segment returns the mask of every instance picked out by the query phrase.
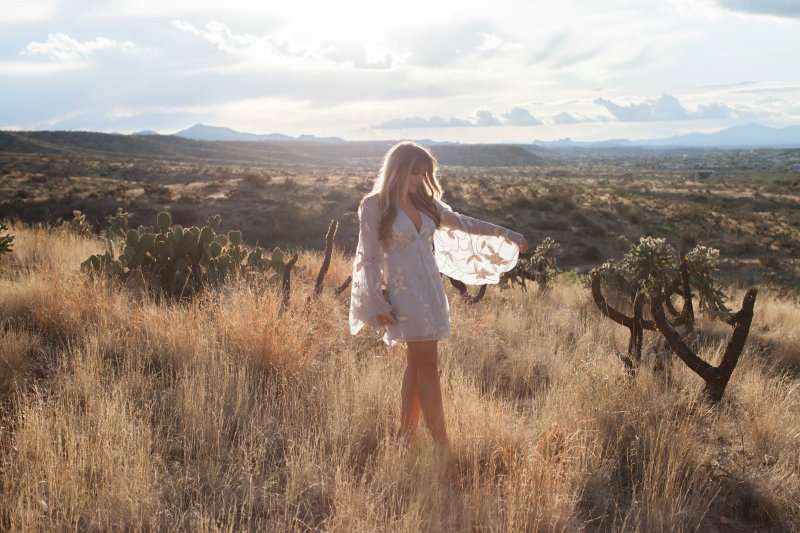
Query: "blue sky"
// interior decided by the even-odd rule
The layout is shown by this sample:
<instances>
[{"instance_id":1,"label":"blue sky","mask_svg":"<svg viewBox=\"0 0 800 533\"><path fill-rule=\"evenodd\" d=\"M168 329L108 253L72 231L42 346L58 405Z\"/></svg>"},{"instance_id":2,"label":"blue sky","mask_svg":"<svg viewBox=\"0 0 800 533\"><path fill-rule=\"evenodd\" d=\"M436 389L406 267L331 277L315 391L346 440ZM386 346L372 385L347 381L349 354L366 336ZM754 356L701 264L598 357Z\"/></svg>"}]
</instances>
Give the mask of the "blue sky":
<instances>
[{"instance_id":1,"label":"blue sky","mask_svg":"<svg viewBox=\"0 0 800 533\"><path fill-rule=\"evenodd\" d=\"M269 2L189 0L1 0L0 9L0 129L74 129L127 132L149 129L168 134L200 122L256 133L335 135L350 139L426 138L467 142L526 142L570 137L577 140L660 137L696 131L712 131L753 121L776 127L800 123L800 0L562 0L554 1L456 0L386 2L361 0Z\"/></svg>"}]
</instances>

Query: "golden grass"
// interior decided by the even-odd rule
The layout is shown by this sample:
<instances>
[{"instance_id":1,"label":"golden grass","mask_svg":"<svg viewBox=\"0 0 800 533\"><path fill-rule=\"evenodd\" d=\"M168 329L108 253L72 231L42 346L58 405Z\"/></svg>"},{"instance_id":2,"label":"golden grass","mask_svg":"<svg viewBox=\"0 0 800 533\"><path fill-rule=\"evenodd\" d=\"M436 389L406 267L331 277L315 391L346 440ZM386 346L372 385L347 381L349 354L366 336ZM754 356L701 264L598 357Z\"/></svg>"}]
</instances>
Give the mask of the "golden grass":
<instances>
[{"instance_id":1,"label":"golden grass","mask_svg":"<svg viewBox=\"0 0 800 533\"><path fill-rule=\"evenodd\" d=\"M471 307L451 295L453 338L440 344L440 368L453 455L442 458L423 429L417 446L405 451L395 443L404 349L386 348L369 331L351 338L346 325L348 293L335 297L332 289L349 275L349 258L336 253L322 297L312 296L320 255L302 252L287 313L278 318L279 292L274 283L234 283L184 304L157 303L142 292L87 279L76 266L102 244L58 231L17 226L14 252L0 263L0 526L5 530L221 530L442 531L465 530L506 531L728 531L733 529L790 530L800 527L800 389L796 371L798 302L761 295L747 348L721 404L713 409L696 402L702 381L675 361L670 384L644 370L631 382L612 353L626 344L626 332L601 316L582 286L559 284L549 293L489 290L485 300ZM715 362L724 349L730 327L700 319L700 353Z\"/></svg>"}]
</instances>

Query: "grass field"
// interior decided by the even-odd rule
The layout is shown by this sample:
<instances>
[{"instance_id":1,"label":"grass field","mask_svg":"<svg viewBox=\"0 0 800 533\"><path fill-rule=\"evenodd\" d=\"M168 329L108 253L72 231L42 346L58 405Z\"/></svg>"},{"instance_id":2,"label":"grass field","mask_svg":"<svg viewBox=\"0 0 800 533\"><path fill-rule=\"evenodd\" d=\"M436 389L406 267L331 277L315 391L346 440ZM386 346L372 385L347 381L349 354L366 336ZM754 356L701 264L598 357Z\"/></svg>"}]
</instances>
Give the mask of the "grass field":
<instances>
[{"instance_id":1,"label":"grass field","mask_svg":"<svg viewBox=\"0 0 800 533\"><path fill-rule=\"evenodd\" d=\"M470 306L451 293L453 337L440 345L440 369L453 456L441 457L424 431L417 446L407 451L396 444L403 348L385 348L370 331L352 338L347 331L348 294L336 297L331 290L350 274L350 256L336 252L322 297L311 297L321 255L314 251L301 251L288 312L278 319L279 292L275 282L233 283L188 303L156 303L140 285L121 287L91 280L78 270L81 260L103 248L103 242L57 229L14 223L15 251L0 258L0 527L6 531L119 530L534 531L796 531L800 526L800 334L800 302L782 291L761 288L748 344L721 403L714 408L697 401L703 383L677 360L667 383L644 369L630 381L613 353L627 343L627 332L600 315L584 286L560 281L550 292L490 289L481 303ZM724 349L731 328L701 317L696 347L705 359L716 362ZM469 187L450 185L456 198L475 198ZM652 352L656 337L646 337L645 352ZM647 211L635 201L630 212Z\"/></svg>"}]
</instances>

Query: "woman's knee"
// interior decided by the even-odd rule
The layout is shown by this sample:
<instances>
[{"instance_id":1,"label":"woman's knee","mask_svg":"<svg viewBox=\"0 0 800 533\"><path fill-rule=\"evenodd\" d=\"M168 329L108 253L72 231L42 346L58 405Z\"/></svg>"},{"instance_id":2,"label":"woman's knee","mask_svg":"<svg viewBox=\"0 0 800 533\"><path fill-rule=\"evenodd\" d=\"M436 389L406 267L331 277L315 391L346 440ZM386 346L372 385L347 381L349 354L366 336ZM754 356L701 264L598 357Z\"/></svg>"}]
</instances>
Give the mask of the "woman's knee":
<instances>
[{"instance_id":1,"label":"woman's knee","mask_svg":"<svg viewBox=\"0 0 800 533\"><path fill-rule=\"evenodd\" d=\"M437 353L437 341L416 341L407 343L407 353L410 360L418 361L424 358L436 357Z\"/></svg>"},{"instance_id":2,"label":"woman's knee","mask_svg":"<svg viewBox=\"0 0 800 533\"><path fill-rule=\"evenodd\" d=\"M435 344L431 345L425 346L418 346L414 349L409 350L409 365L414 367L423 372L438 372L438 356Z\"/></svg>"}]
</instances>

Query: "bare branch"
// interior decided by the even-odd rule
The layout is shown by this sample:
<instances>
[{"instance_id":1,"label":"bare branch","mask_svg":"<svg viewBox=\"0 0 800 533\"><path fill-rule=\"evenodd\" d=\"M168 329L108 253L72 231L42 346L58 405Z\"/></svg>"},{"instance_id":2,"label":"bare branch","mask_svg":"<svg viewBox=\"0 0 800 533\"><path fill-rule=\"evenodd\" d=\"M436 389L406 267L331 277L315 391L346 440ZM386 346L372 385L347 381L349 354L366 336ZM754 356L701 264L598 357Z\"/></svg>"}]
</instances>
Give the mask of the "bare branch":
<instances>
[{"instance_id":1,"label":"bare branch","mask_svg":"<svg viewBox=\"0 0 800 533\"><path fill-rule=\"evenodd\" d=\"M334 238L338 228L338 223L335 219L331 221L326 237L326 245L324 259L316 280L315 293L317 295L321 294L323 286L324 279L330 265Z\"/></svg>"},{"instance_id":2,"label":"bare branch","mask_svg":"<svg viewBox=\"0 0 800 533\"><path fill-rule=\"evenodd\" d=\"M352 281L352 276L351 274L335 291L335 295L338 296L347 289Z\"/></svg>"},{"instance_id":3,"label":"bare branch","mask_svg":"<svg viewBox=\"0 0 800 533\"><path fill-rule=\"evenodd\" d=\"M296 254L283 266L282 281L282 296L281 305L279 313L279 316L283 314L289 303L290 293L290 283L291 271L298 259L298 254Z\"/></svg>"}]
</instances>

